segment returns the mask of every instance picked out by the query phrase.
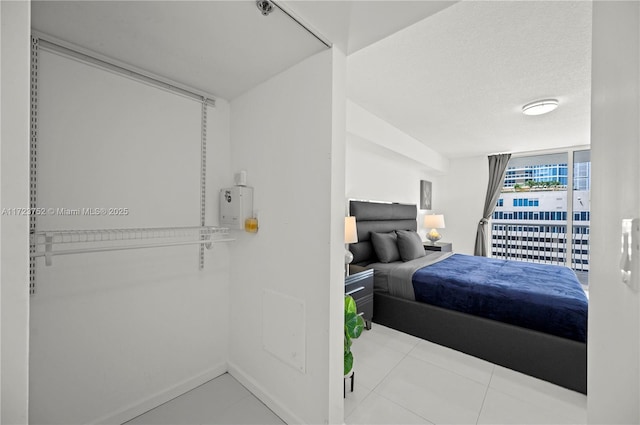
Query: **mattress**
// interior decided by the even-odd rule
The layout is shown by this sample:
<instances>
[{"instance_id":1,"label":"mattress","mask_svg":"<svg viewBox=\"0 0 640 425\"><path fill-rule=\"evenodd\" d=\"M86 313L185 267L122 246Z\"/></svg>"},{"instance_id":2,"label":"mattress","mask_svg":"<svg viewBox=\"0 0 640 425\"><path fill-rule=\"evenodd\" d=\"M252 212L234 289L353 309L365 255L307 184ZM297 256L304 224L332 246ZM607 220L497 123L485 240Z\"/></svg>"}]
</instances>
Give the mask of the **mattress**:
<instances>
[{"instance_id":1,"label":"mattress","mask_svg":"<svg viewBox=\"0 0 640 425\"><path fill-rule=\"evenodd\" d=\"M416 301L507 323L586 343L588 302L585 293L572 270L562 266L502 260L459 254L455 254L413 272L411 280Z\"/></svg>"},{"instance_id":2,"label":"mattress","mask_svg":"<svg viewBox=\"0 0 640 425\"><path fill-rule=\"evenodd\" d=\"M374 290L381 292L387 292L392 295L411 300L415 300L414 291L412 284L412 276L418 269L428 266L444 259L454 254L451 253L433 252L427 252L425 256L406 262L399 261L387 263L372 263L364 268L374 269Z\"/></svg>"}]
</instances>

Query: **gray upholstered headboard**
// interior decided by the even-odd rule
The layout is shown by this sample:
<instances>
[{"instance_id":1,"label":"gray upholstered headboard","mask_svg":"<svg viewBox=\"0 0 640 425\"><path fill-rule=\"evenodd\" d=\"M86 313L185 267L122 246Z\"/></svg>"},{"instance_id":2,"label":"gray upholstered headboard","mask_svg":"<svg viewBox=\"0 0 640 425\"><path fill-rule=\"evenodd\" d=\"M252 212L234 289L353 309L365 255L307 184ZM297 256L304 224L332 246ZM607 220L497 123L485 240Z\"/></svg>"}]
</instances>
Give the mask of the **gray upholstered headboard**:
<instances>
[{"instance_id":1,"label":"gray upholstered headboard","mask_svg":"<svg viewBox=\"0 0 640 425\"><path fill-rule=\"evenodd\" d=\"M350 215L356 217L356 222L358 238L358 242L349 245L349 249L353 254L353 259L352 264L362 266L378 261L370 239L370 232L378 232L382 233L389 232L396 230L410 230L417 231L417 206L412 204L384 203L378 203L352 200L349 204Z\"/></svg>"}]
</instances>

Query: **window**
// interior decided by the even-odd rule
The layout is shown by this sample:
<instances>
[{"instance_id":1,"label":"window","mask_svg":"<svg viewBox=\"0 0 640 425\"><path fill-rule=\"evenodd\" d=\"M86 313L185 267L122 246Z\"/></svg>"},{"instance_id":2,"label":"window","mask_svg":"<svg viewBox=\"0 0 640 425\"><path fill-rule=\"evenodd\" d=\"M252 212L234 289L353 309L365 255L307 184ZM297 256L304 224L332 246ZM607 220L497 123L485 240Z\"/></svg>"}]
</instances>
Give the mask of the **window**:
<instances>
[{"instance_id":1,"label":"window","mask_svg":"<svg viewBox=\"0 0 640 425\"><path fill-rule=\"evenodd\" d=\"M492 238L492 257L568 265L580 272L588 273L590 203L590 181L591 167L589 150L581 150L523 157L512 157L508 166L501 196L497 204L500 209L493 217Z\"/></svg>"}]
</instances>

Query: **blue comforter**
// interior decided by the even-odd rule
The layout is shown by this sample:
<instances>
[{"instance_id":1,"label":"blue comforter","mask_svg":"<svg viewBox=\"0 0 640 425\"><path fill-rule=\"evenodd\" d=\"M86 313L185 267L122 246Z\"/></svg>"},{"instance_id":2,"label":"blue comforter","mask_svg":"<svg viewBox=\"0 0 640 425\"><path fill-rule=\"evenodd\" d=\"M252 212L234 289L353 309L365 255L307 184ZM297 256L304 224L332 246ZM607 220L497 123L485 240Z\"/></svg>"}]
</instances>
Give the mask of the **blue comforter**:
<instances>
[{"instance_id":1,"label":"blue comforter","mask_svg":"<svg viewBox=\"0 0 640 425\"><path fill-rule=\"evenodd\" d=\"M454 255L430 266L424 267L415 272L412 279L416 300L422 302L515 325L586 343L588 300L573 271L566 267L551 265L502 260L458 254Z\"/></svg>"}]
</instances>

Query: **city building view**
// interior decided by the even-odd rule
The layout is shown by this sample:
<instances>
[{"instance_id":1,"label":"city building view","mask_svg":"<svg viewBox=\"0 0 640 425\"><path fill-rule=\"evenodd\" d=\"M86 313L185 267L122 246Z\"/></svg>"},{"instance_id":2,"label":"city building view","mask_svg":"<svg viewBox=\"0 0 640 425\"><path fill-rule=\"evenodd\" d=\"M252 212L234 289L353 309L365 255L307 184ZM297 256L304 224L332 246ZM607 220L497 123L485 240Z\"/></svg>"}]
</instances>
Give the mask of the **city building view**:
<instances>
[{"instance_id":1,"label":"city building view","mask_svg":"<svg viewBox=\"0 0 640 425\"><path fill-rule=\"evenodd\" d=\"M492 226L491 257L498 258L552 264L566 265L575 270L579 278L584 285L588 283L589 260L590 198L590 150L567 153L512 158L508 166L502 191L492 218ZM572 167L567 159L572 154Z\"/></svg>"}]
</instances>

